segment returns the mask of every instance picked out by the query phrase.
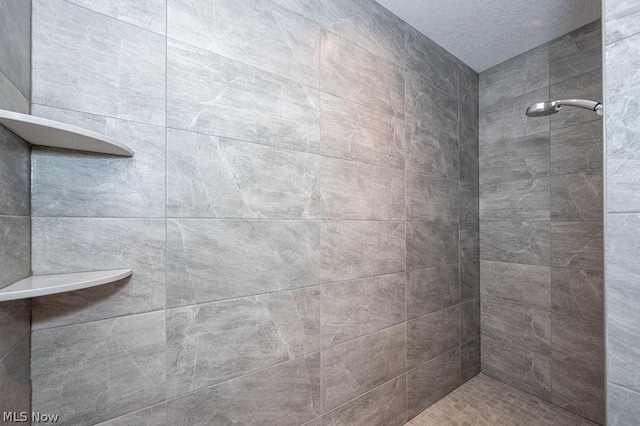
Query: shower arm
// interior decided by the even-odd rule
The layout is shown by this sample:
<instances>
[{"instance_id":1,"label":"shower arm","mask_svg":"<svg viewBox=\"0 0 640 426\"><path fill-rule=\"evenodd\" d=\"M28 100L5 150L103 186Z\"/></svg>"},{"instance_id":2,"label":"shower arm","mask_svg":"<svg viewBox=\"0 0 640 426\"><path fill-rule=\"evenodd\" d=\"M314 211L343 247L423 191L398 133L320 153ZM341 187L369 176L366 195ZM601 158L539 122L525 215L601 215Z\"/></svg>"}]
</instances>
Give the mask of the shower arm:
<instances>
[{"instance_id":1,"label":"shower arm","mask_svg":"<svg viewBox=\"0 0 640 426\"><path fill-rule=\"evenodd\" d=\"M578 99L564 99L562 100L554 101L560 106L571 106L590 110L595 111L598 115L602 115L604 106L599 102L590 100Z\"/></svg>"}]
</instances>

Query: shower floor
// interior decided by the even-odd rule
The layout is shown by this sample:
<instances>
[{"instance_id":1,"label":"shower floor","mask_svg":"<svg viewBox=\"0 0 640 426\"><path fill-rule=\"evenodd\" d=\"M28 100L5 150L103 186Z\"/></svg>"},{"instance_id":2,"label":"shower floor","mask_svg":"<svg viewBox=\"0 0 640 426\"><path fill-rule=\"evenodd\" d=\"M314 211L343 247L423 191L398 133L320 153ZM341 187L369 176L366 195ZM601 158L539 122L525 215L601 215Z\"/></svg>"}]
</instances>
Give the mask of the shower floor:
<instances>
[{"instance_id":1,"label":"shower floor","mask_svg":"<svg viewBox=\"0 0 640 426\"><path fill-rule=\"evenodd\" d=\"M497 426L501 425L538 426L596 426L596 424L556 406L485 375L479 374L424 411L407 423L407 426L469 426L484 425Z\"/></svg>"}]
</instances>

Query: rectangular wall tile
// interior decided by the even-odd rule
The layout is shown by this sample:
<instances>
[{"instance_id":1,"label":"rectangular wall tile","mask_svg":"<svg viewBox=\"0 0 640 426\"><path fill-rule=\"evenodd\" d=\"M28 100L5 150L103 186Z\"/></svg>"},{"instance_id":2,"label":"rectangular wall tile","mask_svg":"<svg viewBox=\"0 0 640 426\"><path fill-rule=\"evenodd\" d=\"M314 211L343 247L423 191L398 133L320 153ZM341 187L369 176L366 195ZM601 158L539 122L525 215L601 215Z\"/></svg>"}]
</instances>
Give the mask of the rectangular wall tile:
<instances>
[{"instance_id":1,"label":"rectangular wall tile","mask_svg":"<svg viewBox=\"0 0 640 426\"><path fill-rule=\"evenodd\" d=\"M405 82L403 69L379 57L344 39L326 31L321 31L321 67L320 86L322 91L374 109L399 118L404 117L404 86Z\"/></svg>"},{"instance_id":2,"label":"rectangular wall tile","mask_svg":"<svg viewBox=\"0 0 640 426\"><path fill-rule=\"evenodd\" d=\"M481 223L480 232L481 256L482 260L488 260L537 265L548 265L550 260L550 238L549 221L539 222L491 222Z\"/></svg>"},{"instance_id":3,"label":"rectangular wall tile","mask_svg":"<svg viewBox=\"0 0 640 426\"><path fill-rule=\"evenodd\" d=\"M23 96L29 99L31 94L31 28L31 1L7 0L0 5L0 39L5 40L0 46L0 73L4 74L20 92Z\"/></svg>"},{"instance_id":4,"label":"rectangular wall tile","mask_svg":"<svg viewBox=\"0 0 640 426\"><path fill-rule=\"evenodd\" d=\"M320 348L320 288L313 288L271 293L262 295L172 309L167 310L167 396L173 397L199 389L316 351Z\"/></svg>"},{"instance_id":5,"label":"rectangular wall tile","mask_svg":"<svg viewBox=\"0 0 640 426\"><path fill-rule=\"evenodd\" d=\"M175 219L168 222L167 246L167 305L171 307L315 285L320 283L320 224L316 222L291 221Z\"/></svg>"},{"instance_id":6,"label":"rectangular wall tile","mask_svg":"<svg viewBox=\"0 0 640 426\"><path fill-rule=\"evenodd\" d=\"M405 373L406 369L406 352L407 348L406 325L401 324L322 351L322 392L323 408L325 412L330 410L360 395L369 390Z\"/></svg>"},{"instance_id":7,"label":"rectangular wall tile","mask_svg":"<svg viewBox=\"0 0 640 426\"><path fill-rule=\"evenodd\" d=\"M588 320L575 318L564 315L553 314L552 319L553 328L552 345L552 368L553 372L552 389L552 402L559 406L600 424L604 424L605 360L604 333L604 319L594 320Z\"/></svg>"},{"instance_id":8,"label":"rectangular wall tile","mask_svg":"<svg viewBox=\"0 0 640 426\"><path fill-rule=\"evenodd\" d=\"M287 77L304 84L317 87L318 79L319 29L316 23L298 14L267 0L240 1L228 0L212 2L205 0L167 0L168 18L167 31L170 38L267 71Z\"/></svg>"},{"instance_id":9,"label":"rectangular wall tile","mask_svg":"<svg viewBox=\"0 0 640 426\"><path fill-rule=\"evenodd\" d=\"M459 196L460 209L459 218L460 223L479 223L479 190L477 184L460 181L459 186L460 195Z\"/></svg>"},{"instance_id":10,"label":"rectangular wall tile","mask_svg":"<svg viewBox=\"0 0 640 426\"><path fill-rule=\"evenodd\" d=\"M494 301L513 303L520 305L539 309L545 311L549 311L551 307L550 268L546 266L527 265L483 260L481 264L481 298Z\"/></svg>"},{"instance_id":11,"label":"rectangular wall tile","mask_svg":"<svg viewBox=\"0 0 640 426\"><path fill-rule=\"evenodd\" d=\"M479 224L470 224L460 224L459 234L460 242L460 262L465 262L479 260L480 256L479 229Z\"/></svg>"},{"instance_id":12,"label":"rectangular wall tile","mask_svg":"<svg viewBox=\"0 0 640 426\"><path fill-rule=\"evenodd\" d=\"M458 181L456 181L428 176L421 173L406 173L406 197L407 219L412 220L445 221L457 221L459 213L459 194Z\"/></svg>"},{"instance_id":13,"label":"rectangular wall tile","mask_svg":"<svg viewBox=\"0 0 640 426\"><path fill-rule=\"evenodd\" d=\"M321 3L321 22L324 28L356 44L372 53L398 65L403 68L405 64L405 23L395 15L373 0L325 0Z\"/></svg>"},{"instance_id":14,"label":"rectangular wall tile","mask_svg":"<svg viewBox=\"0 0 640 426\"><path fill-rule=\"evenodd\" d=\"M34 274L50 274L128 268L133 270L132 276L118 282L73 292L33 299L33 311L34 329L40 329L162 309L165 305L165 221L161 219L64 218L33 218L32 223L33 252L32 263Z\"/></svg>"},{"instance_id":15,"label":"rectangular wall tile","mask_svg":"<svg viewBox=\"0 0 640 426\"><path fill-rule=\"evenodd\" d=\"M480 299L481 295L480 290L481 281L480 280L480 269L481 261L464 262L460 264L460 299L462 302L473 299Z\"/></svg>"},{"instance_id":16,"label":"rectangular wall tile","mask_svg":"<svg viewBox=\"0 0 640 426\"><path fill-rule=\"evenodd\" d=\"M435 127L427 128L418 126L408 122L406 127L407 147L407 170L415 172L420 172L431 176L457 180L460 172L458 139L456 134L448 132L446 129L439 129Z\"/></svg>"},{"instance_id":17,"label":"rectangular wall tile","mask_svg":"<svg viewBox=\"0 0 640 426\"><path fill-rule=\"evenodd\" d=\"M3 95L0 99L0 108L11 111L28 114L30 110L30 102L7 77L0 69L0 91ZM17 2L18 0L13 0Z\"/></svg>"},{"instance_id":18,"label":"rectangular wall tile","mask_svg":"<svg viewBox=\"0 0 640 426\"><path fill-rule=\"evenodd\" d=\"M332 219L355 220L403 220L405 216L405 177L403 171L385 168L325 157L321 157L320 186L322 207L328 217Z\"/></svg>"},{"instance_id":19,"label":"rectangular wall tile","mask_svg":"<svg viewBox=\"0 0 640 426\"><path fill-rule=\"evenodd\" d=\"M503 345L520 350L532 352L548 357L551 353L551 318L549 313L541 310L504 303L488 299L481 302L482 317L481 323L483 335L498 341Z\"/></svg>"},{"instance_id":20,"label":"rectangular wall tile","mask_svg":"<svg viewBox=\"0 0 640 426\"><path fill-rule=\"evenodd\" d=\"M601 170L603 166L602 159L602 121L595 121L572 127L550 132L551 172L552 175L569 174L592 171Z\"/></svg>"},{"instance_id":21,"label":"rectangular wall tile","mask_svg":"<svg viewBox=\"0 0 640 426\"><path fill-rule=\"evenodd\" d=\"M460 304L461 316L461 342L467 342L470 340L480 336L480 326L481 322L480 303L480 299L476 299Z\"/></svg>"},{"instance_id":22,"label":"rectangular wall tile","mask_svg":"<svg viewBox=\"0 0 640 426\"><path fill-rule=\"evenodd\" d=\"M602 70L599 68L594 70L563 81L559 83L551 85L549 89L550 93L550 99L588 99L603 102L602 81ZM592 111L579 108L563 107L562 112L558 114L555 114L550 117L550 125L551 129L556 129L569 127L593 121L602 121L602 117Z\"/></svg>"},{"instance_id":23,"label":"rectangular wall tile","mask_svg":"<svg viewBox=\"0 0 640 426\"><path fill-rule=\"evenodd\" d=\"M323 346L331 346L406 321L405 304L405 273L394 274L368 278L341 283L326 285L322 286L322 320L321 329Z\"/></svg>"},{"instance_id":24,"label":"rectangular wall tile","mask_svg":"<svg viewBox=\"0 0 640 426\"><path fill-rule=\"evenodd\" d=\"M640 16L640 5L633 0L615 0L617 1L605 2L604 7L604 15L605 20L604 27L606 42L608 44L613 43L623 38L631 36L640 32L640 22L638 19Z\"/></svg>"},{"instance_id":25,"label":"rectangular wall tile","mask_svg":"<svg viewBox=\"0 0 640 426\"><path fill-rule=\"evenodd\" d=\"M171 128L254 142L273 146L306 151L311 143L318 140L319 118L319 96L317 90L275 75L169 39L167 57L167 126Z\"/></svg>"},{"instance_id":26,"label":"rectangular wall tile","mask_svg":"<svg viewBox=\"0 0 640 426\"><path fill-rule=\"evenodd\" d=\"M325 283L399 272L405 270L405 222L399 222L331 221L323 223L321 248L322 256L322 282Z\"/></svg>"},{"instance_id":27,"label":"rectangular wall tile","mask_svg":"<svg viewBox=\"0 0 640 426\"><path fill-rule=\"evenodd\" d=\"M167 401L167 424L174 425L241 424L255 426L296 426L314 418L320 414L320 354L316 353L297 359L207 388L180 398Z\"/></svg>"},{"instance_id":28,"label":"rectangular wall tile","mask_svg":"<svg viewBox=\"0 0 640 426\"><path fill-rule=\"evenodd\" d=\"M480 147L480 156L479 160L481 173L480 180L482 184L494 182L503 182L527 179L543 178L549 175L549 133L540 133L507 142L484 144Z\"/></svg>"},{"instance_id":29,"label":"rectangular wall tile","mask_svg":"<svg viewBox=\"0 0 640 426\"><path fill-rule=\"evenodd\" d=\"M33 32L32 37L33 79L32 103L158 125L165 125L165 37L61 0L35 0L33 4Z\"/></svg>"},{"instance_id":30,"label":"rectangular wall tile","mask_svg":"<svg viewBox=\"0 0 640 426\"><path fill-rule=\"evenodd\" d=\"M444 264L459 263L459 228L458 223L452 222L407 221L407 269L412 269L425 268Z\"/></svg>"},{"instance_id":31,"label":"rectangular wall tile","mask_svg":"<svg viewBox=\"0 0 640 426\"><path fill-rule=\"evenodd\" d=\"M168 184L167 213L170 217L248 218L305 219L321 217L320 176L320 156L252 144L201 134L168 129L167 134L167 153L168 157L167 180Z\"/></svg>"},{"instance_id":32,"label":"rectangular wall tile","mask_svg":"<svg viewBox=\"0 0 640 426\"><path fill-rule=\"evenodd\" d=\"M94 424L162 401L165 396L165 320L164 311L128 316L34 332L32 336L32 364L33 410L45 413L60 413L62 422L69 425Z\"/></svg>"},{"instance_id":33,"label":"rectangular wall tile","mask_svg":"<svg viewBox=\"0 0 640 426\"><path fill-rule=\"evenodd\" d=\"M144 409L140 410L97 424L96 426L162 426L166 425L166 403L160 403Z\"/></svg>"},{"instance_id":34,"label":"rectangular wall tile","mask_svg":"<svg viewBox=\"0 0 640 426\"><path fill-rule=\"evenodd\" d=\"M551 266L575 269L582 269L596 271L602 271L603 267L603 229L602 222L551 222Z\"/></svg>"},{"instance_id":35,"label":"rectangular wall tile","mask_svg":"<svg viewBox=\"0 0 640 426\"><path fill-rule=\"evenodd\" d=\"M565 314L580 318L602 319L604 314L604 280L602 272L560 268L551 268L551 296L552 308L554 312Z\"/></svg>"},{"instance_id":36,"label":"rectangular wall tile","mask_svg":"<svg viewBox=\"0 0 640 426\"><path fill-rule=\"evenodd\" d=\"M2 231L0 234L0 288L3 288L31 275L30 269L31 247L30 242L31 227L29 217L22 217L0 216L0 228Z\"/></svg>"},{"instance_id":37,"label":"rectangular wall tile","mask_svg":"<svg viewBox=\"0 0 640 426\"><path fill-rule=\"evenodd\" d=\"M25 336L7 353L0 357L0 404L5 410L17 413L26 412L31 413L31 397L32 393L30 369L30 362L31 357L30 348L30 336ZM8 424L21 424L17 422L5 422Z\"/></svg>"},{"instance_id":38,"label":"rectangular wall tile","mask_svg":"<svg viewBox=\"0 0 640 426\"><path fill-rule=\"evenodd\" d=\"M0 146L2 149L2 159L0 162L0 215L27 216L30 214L30 174L31 176L30 146L23 140L3 126L0 126Z\"/></svg>"},{"instance_id":39,"label":"rectangular wall tile","mask_svg":"<svg viewBox=\"0 0 640 426\"><path fill-rule=\"evenodd\" d=\"M493 221L523 221L550 220L550 178L546 178L528 179L505 182L494 182L481 185L480 190L480 214L482 222Z\"/></svg>"},{"instance_id":40,"label":"rectangular wall tile","mask_svg":"<svg viewBox=\"0 0 640 426\"><path fill-rule=\"evenodd\" d=\"M406 376L404 375L384 384L379 387L324 415L322 421L324 426L353 426L357 425L378 426L399 426L405 424L407 419L406 408L407 397L406 384Z\"/></svg>"},{"instance_id":41,"label":"rectangular wall tile","mask_svg":"<svg viewBox=\"0 0 640 426\"><path fill-rule=\"evenodd\" d=\"M423 269L419 269L407 272L407 318L411 319L426 315L443 309L458 304L460 299L460 266L457 264L452 264Z\"/></svg>"},{"instance_id":42,"label":"rectangular wall tile","mask_svg":"<svg viewBox=\"0 0 640 426\"><path fill-rule=\"evenodd\" d=\"M0 323L3 324L2 329L0 329L0 358L9 352L19 341L30 333L31 318L30 317L30 300L21 299L13 301L4 301L0 307Z\"/></svg>"},{"instance_id":43,"label":"rectangular wall tile","mask_svg":"<svg viewBox=\"0 0 640 426\"><path fill-rule=\"evenodd\" d=\"M407 76L406 89L407 121L432 132L441 137L447 135L454 138L457 133L458 117L458 102L456 94L448 94L444 92L438 87L433 85L431 81L421 72L408 71Z\"/></svg>"},{"instance_id":44,"label":"rectangular wall tile","mask_svg":"<svg viewBox=\"0 0 640 426\"><path fill-rule=\"evenodd\" d=\"M599 68L602 61L601 49L602 29L601 21L599 20L593 22L556 39L549 44L549 57L550 83L554 83L594 69Z\"/></svg>"},{"instance_id":45,"label":"rectangular wall tile","mask_svg":"<svg viewBox=\"0 0 640 426\"><path fill-rule=\"evenodd\" d=\"M481 338L477 337L461 345L461 368L462 380L466 381L480 373L481 365L481 355L480 344Z\"/></svg>"},{"instance_id":46,"label":"rectangular wall tile","mask_svg":"<svg viewBox=\"0 0 640 426\"><path fill-rule=\"evenodd\" d=\"M37 216L97 217L163 217L165 213L165 169L166 163L164 127L155 126L102 116L37 105L32 108L33 115L66 123L103 134L127 145L135 152L134 157L124 158L107 155L83 154L73 151L49 149L33 149L32 154L32 215Z\"/></svg>"},{"instance_id":47,"label":"rectangular wall tile","mask_svg":"<svg viewBox=\"0 0 640 426\"><path fill-rule=\"evenodd\" d=\"M548 401L551 401L551 362L550 357L504 345L502 341L496 340L483 334L481 347L482 355L482 372L503 382Z\"/></svg>"},{"instance_id":48,"label":"rectangular wall tile","mask_svg":"<svg viewBox=\"0 0 640 426\"><path fill-rule=\"evenodd\" d=\"M458 126L459 146L460 180L472 183L477 185L479 178L479 166L478 162L479 154L479 101L478 74L473 71L470 77L468 72L459 71L460 79L460 86L458 96Z\"/></svg>"},{"instance_id":49,"label":"rectangular wall tile","mask_svg":"<svg viewBox=\"0 0 640 426\"><path fill-rule=\"evenodd\" d=\"M407 368L412 369L460 345L461 334L461 311L459 306L454 306L449 308L436 312L430 314L408 322L407 327Z\"/></svg>"},{"instance_id":50,"label":"rectangular wall tile","mask_svg":"<svg viewBox=\"0 0 640 426\"><path fill-rule=\"evenodd\" d=\"M100 0L71 0L69 2L100 13L137 26L147 30L162 34L166 34L166 0L117 0L108 2L104 2Z\"/></svg>"},{"instance_id":51,"label":"rectangular wall tile","mask_svg":"<svg viewBox=\"0 0 640 426\"><path fill-rule=\"evenodd\" d=\"M460 348L454 348L417 368L407 373L407 394L408 416L410 418L414 417L459 386L462 380L461 377Z\"/></svg>"},{"instance_id":52,"label":"rectangular wall tile","mask_svg":"<svg viewBox=\"0 0 640 426\"><path fill-rule=\"evenodd\" d=\"M320 139L319 146L311 149L324 155L349 160L399 169L403 169L405 164L405 137L404 120L374 110L322 92L320 98L320 111L322 123L320 127Z\"/></svg>"},{"instance_id":53,"label":"rectangular wall tile","mask_svg":"<svg viewBox=\"0 0 640 426\"><path fill-rule=\"evenodd\" d=\"M611 426L622 426L631 424L639 418L640 414L640 394L625 388L611 384L609 388L608 399L607 424Z\"/></svg>"},{"instance_id":54,"label":"rectangular wall tile","mask_svg":"<svg viewBox=\"0 0 640 426\"><path fill-rule=\"evenodd\" d=\"M551 219L563 221L578 221L582 220L591 221L601 221L603 215L602 210L603 201L602 172L598 171L555 176L551 176Z\"/></svg>"}]
</instances>

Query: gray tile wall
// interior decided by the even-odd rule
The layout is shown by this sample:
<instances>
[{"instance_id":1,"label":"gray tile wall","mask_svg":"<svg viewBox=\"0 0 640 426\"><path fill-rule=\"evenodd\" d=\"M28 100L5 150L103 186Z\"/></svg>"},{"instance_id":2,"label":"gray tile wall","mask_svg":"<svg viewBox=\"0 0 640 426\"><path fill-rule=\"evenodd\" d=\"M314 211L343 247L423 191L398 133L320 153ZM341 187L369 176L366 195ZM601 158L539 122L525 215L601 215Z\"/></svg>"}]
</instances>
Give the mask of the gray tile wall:
<instances>
[{"instance_id":1,"label":"gray tile wall","mask_svg":"<svg viewBox=\"0 0 640 426\"><path fill-rule=\"evenodd\" d=\"M0 288L10 285L30 275L31 242L30 233L30 145L4 127L0 126ZM0 2L0 109L24 113L29 113L31 69L30 63L31 9L30 0L9 0ZM28 300L0 302L0 412L30 412L31 401L30 366L29 360L31 323L30 314L31 308Z\"/></svg>"},{"instance_id":2,"label":"gray tile wall","mask_svg":"<svg viewBox=\"0 0 640 426\"><path fill-rule=\"evenodd\" d=\"M487 374L599 423L604 423L604 320L602 190L602 120L595 113L569 108L549 118L528 118L524 112L531 103L560 98L602 99L601 62L601 23L597 21L485 71L480 76L480 222L482 371Z\"/></svg>"},{"instance_id":3,"label":"gray tile wall","mask_svg":"<svg viewBox=\"0 0 640 426\"><path fill-rule=\"evenodd\" d=\"M35 272L48 273L132 266L133 277L112 285L34 300L32 357L34 410L61 413L65 424L140 425L244 424L249 425L400 425L480 371L480 292L478 182L478 74L372 0L221 0L119 0L108 3L90 0L33 0L33 113L102 132L133 147L136 156L126 159L39 148L33 152L33 265Z\"/></svg>"},{"instance_id":4,"label":"gray tile wall","mask_svg":"<svg viewBox=\"0 0 640 426\"><path fill-rule=\"evenodd\" d=\"M640 275L638 267L640 216L640 171L640 124L633 118L640 110L640 28L639 24L640 8L638 3L632 0L606 0L604 10L605 47L604 53L606 97L605 126L606 141L605 161L606 167L605 230L606 304L607 328L607 420L609 425L621 425L634 424L640 416L640 377L638 373L640 340L640 320L638 283Z\"/></svg>"}]
</instances>

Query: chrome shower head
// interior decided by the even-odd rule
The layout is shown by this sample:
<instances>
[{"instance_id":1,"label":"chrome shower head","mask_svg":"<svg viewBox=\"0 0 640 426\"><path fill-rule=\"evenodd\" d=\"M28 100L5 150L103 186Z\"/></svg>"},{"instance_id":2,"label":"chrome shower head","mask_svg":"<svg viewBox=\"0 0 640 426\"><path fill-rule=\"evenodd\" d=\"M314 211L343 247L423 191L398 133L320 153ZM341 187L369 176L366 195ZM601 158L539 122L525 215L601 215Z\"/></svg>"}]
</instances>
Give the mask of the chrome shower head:
<instances>
[{"instance_id":1,"label":"chrome shower head","mask_svg":"<svg viewBox=\"0 0 640 426\"><path fill-rule=\"evenodd\" d=\"M563 100L551 101L536 103L530 106L526 111L526 115L530 117L542 117L552 115L559 112L563 106L571 106L595 111L599 115L603 115L603 106L600 102L580 99L567 99Z\"/></svg>"},{"instance_id":2,"label":"chrome shower head","mask_svg":"<svg viewBox=\"0 0 640 426\"><path fill-rule=\"evenodd\" d=\"M526 111L526 115L530 117L542 117L552 115L558 113L561 109L562 105L558 104L559 103L554 101L552 102L544 102L536 103L530 106Z\"/></svg>"}]
</instances>

